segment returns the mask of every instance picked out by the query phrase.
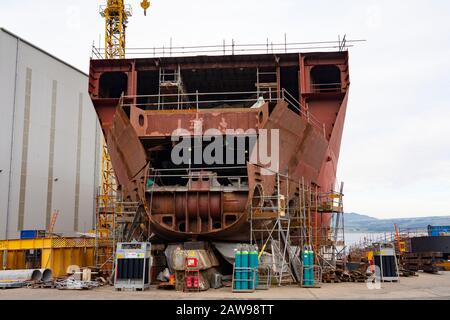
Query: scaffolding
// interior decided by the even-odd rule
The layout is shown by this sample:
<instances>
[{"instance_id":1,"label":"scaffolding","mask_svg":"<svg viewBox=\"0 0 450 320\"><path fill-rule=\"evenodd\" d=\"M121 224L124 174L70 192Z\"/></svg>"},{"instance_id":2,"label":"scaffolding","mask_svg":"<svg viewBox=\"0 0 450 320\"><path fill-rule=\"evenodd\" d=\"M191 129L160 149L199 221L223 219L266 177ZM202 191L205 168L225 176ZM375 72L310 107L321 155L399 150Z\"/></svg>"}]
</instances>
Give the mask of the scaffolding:
<instances>
[{"instance_id":1,"label":"scaffolding","mask_svg":"<svg viewBox=\"0 0 450 320\"><path fill-rule=\"evenodd\" d=\"M317 193L313 199L313 203L315 218L315 227L313 246L320 264L326 269L336 270L339 264L344 268L343 264L345 252L345 230L343 204L343 191L344 185L342 182L338 190L325 193ZM326 224L324 221L330 221Z\"/></svg>"},{"instance_id":2,"label":"scaffolding","mask_svg":"<svg viewBox=\"0 0 450 320\"><path fill-rule=\"evenodd\" d=\"M311 186L305 184L304 177L298 183L296 188L295 197L294 201L290 204L291 216L291 240L293 244L301 248L312 246L312 238L313 230L311 221L311 206L309 205L310 201L307 200L312 198L311 190L312 190Z\"/></svg>"},{"instance_id":3,"label":"scaffolding","mask_svg":"<svg viewBox=\"0 0 450 320\"><path fill-rule=\"evenodd\" d=\"M96 225L95 262L96 266L103 274L111 274L113 270L115 244L116 242L115 236L116 224L116 206L118 198L117 185L109 154L105 143L104 142L102 152L102 173L101 186L99 189L96 200Z\"/></svg>"},{"instance_id":4,"label":"scaffolding","mask_svg":"<svg viewBox=\"0 0 450 320\"><path fill-rule=\"evenodd\" d=\"M129 242L132 240L136 240L145 239L148 237L140 237L140 239L131 239L133 225L136 225L135 221L137 216L140 205L138 202L127 202L122 200L117 203L115 209L115 217L116 221L115 226L115 233L114 235L116 242Z\"/></svg>"},{"instance_id":5,"label":"scaffolding","mask_svg":"<svg viewBox=\"0 0 450 320\"><path fill-rule=\"evenodd\" d=\"M341 184L339 192L332 191L327 193L320 193L314 184L306 183L303 178L296 182L281 174L277 174L276 192L271 196L264 196L262 189L258 187L252 200L249 220L251 229L251 244L257 244L260 250L260 259L263 266L267 264L271 267L272 273L278 285L295 282L303 284L303 275L304 271L302 253L306 250L314 250L314 263L312 267L314 271L314 287L320 286L323 271L331 269L335 271L339 264L343 264L345 251L343 202L343 184Z\"/></svg>"},{"instance_id":6,"label":"scaffolding","mask_svg":"<svg viewBox=\"0 0 450 320\"><path fill-rule=\"evenodd\" d=\"M275 195L271 196L265 196L261 190L254 195L250 212L251 244L256 244L260 250L259 257L261 266L269 267L279 286L287 284L291 284L296 280L292 272L291 265L292 252L290 244L290 229L289 208L286 203L287 193L283 194L280 190L281 185L280 180L280 174L277 174L277 185Z\"/></svg>"}]
</instances>

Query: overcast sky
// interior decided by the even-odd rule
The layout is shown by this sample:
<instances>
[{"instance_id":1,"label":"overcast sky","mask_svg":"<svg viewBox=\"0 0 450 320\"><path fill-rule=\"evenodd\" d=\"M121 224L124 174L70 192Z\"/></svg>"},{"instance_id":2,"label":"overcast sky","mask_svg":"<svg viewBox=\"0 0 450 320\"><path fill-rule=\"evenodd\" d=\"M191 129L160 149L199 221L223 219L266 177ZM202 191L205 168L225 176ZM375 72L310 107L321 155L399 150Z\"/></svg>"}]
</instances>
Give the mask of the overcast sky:
<instances>
[{"instance_id":1,"label":"overcast sky","mask_svg":"<svg viewBox=\"0 0 450 320\"><path fill-rule=\"evenodd\" d=\"M347 34L348 38L369 40L350 49L351 93L339 168L338 178L345 182L345 208L347 212L357 212L381 218L441 215L450 215L450 1L427 1L295 0L242 0L238 1L198 0L153 0L148 16L144 17L139 5L140 0L127 0L134 8L134 16L130 20L127 37L128 47L148 47L169 45L171 37L174 45L222 44L223 38L230 42L232 38L238 43L265 43L267 38L274 42L283 42L285 32L289 42L335 40L339 34ZM20 1L0 1L0 25L73 65L87 72L92 43L103 33L103 19L98 15L99 5L107 1L83 0L24 0Z\"/></svg>"}]
</instances>

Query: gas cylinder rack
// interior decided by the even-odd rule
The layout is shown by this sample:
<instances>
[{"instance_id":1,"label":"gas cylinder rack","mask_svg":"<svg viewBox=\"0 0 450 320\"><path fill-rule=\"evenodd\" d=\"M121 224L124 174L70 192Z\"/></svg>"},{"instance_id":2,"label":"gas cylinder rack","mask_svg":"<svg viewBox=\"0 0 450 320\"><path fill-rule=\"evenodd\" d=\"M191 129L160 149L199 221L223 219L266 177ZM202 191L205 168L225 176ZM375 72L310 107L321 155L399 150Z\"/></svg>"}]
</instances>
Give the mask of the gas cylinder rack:
<instances>
[{"instance_id":1,"label":"gas cylinder rack","mask_svg":"<svg viewBox=\"0 0 450 320\"><path fill-rule=\"evenodd\" d=\"M322 267L314 263L315 259L315 254L311 246L305 246L302 252L302 267L301 278L299 282L302 288L320 288L322 280Z\"/></svg>"},{"instance_id":2,"label":"gas cylinder rack","mask_svg":"<svg viewBox=\"0 0 450 320\"><path fill-rule=\"evenodd\" d=\"M152 258L151 253L151 243L143 243L133 242L131 243L118 243L117 245L115 266L116 270L115 277L115 289L118 290L125 290L124 289L144 291L150 287L151 277Z\"/></svg>"},{"instance_id":3,"label":"gas cylinder rack","mask_svg":"<svg viewBox=\"0 0 450 320\"><path fill-rule=\"evenodd\" d=\"M232 286L232 292L237 293L251 293L255 292L258 288L259 277L258 276L258 251L256 246L244 244L239 246L235 251L235 261L233 269Z\"/></svg>"}]
</instances>

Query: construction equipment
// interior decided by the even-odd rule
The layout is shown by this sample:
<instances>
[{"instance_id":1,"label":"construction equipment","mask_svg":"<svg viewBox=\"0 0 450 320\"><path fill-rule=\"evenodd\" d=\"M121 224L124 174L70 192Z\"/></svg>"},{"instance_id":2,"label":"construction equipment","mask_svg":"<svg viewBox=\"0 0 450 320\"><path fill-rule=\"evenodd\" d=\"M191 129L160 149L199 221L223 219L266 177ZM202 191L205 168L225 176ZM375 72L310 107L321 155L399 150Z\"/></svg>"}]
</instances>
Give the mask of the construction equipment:
<instances>
[{"instance_id":1,"label":"construction equipment","mask_svg":"<svg viewBox=\"0 0 450 320\"><path fill-rule=\"evenodd\" d=\"M134 242L130 243L117 243L116 263L115 286L116 291L126 289L144 291L150 287L151 277L152 258L151 253L151 243L143 243Z\"/></svg>"},{"instance_id":2,"label":"construction equipment","mask_svg":"<svg viewBox=\"0 0 450 320\"><path fill-rule=\"evenodd\" d=\"M96 264L103 273L112 274L114 251L116 247L117 236L116 233L116 220L117 212L123 211L118 202L118 196L116 188L116 181L114 173L106 144L104 142L102 157L102 175L101 190L98 195L97 200L96 251ZM105 20L105 59L125 59L126 35L126 30L128 18L132 16L132 7L125 4L123 0L107 0L107 4L100 7L100 14ZM150 6L149 0L142 0L141 5L145 15Z\"/></svg>"},{"instance_id":3,"label":"construction equipment","mask_svg":"<svg viewBox=\"0 0 450 320\"><path fill-rule=\"evenodd\" d=\"M391 282L399 281L399 269L395 250L395 246L391 243L373 243L374 251L374 262L375 266L379 268L379 275L382 282L390 281Z\"/></svg>"},{"instance_id":4,"label":"construction equipment","mask_svg":"<svg viewBox=\"0 0 450 320\"><path fill-rule=\"evenodd\" d=\"M17 240L8 240L0 241L0 267L6 270L35 269L51 269L54 277L61 277L67 275L67 267L71 265L77 265L80 267L92 266L94 262L95 239L89 238L61 238L53 237L51 238L21 239ZM33 252L35 253L31 261L26 258Z\"/></svg>"},{"instance_id":5,"label":"construction equipment","mask_svg":"<svg viewBox=\"0 0 450 320\"><path fill-rule=\"evenodd\" d=\"M400 236L399 231L399 230L396 224L394 224L395 234L394 238L396 246L397 246L397 251L401 259L406 250L406 245L404 240L403 242Z\"/></svg>"},{"instance_id":6,"label":"construction equipment","mask_svg":"<svg viewBox=\"0 0 450 320\"><path fill-rule=\"evenodd\" d=\"M123 0L107 0L107 4L100 7L100 13L103 18L105 18L105 59L125 59L126 35L126 28L128 23L128 19L132 16L132 8L130 5L126 5ZM147 0L143 0L141 3L145 16L150 6L150 2Z\"/></svg>"}]
</instances>

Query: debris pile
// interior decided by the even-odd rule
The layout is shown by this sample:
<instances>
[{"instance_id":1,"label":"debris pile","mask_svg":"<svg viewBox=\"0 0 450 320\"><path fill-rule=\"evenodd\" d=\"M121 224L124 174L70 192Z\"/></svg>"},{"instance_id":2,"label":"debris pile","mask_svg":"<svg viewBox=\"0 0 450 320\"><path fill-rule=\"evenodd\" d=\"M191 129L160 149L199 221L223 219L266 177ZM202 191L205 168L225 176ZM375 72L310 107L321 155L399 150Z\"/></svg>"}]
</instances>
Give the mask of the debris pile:
<instances>
[{"instance_id":1,"label":"debris pile","mask_svg":"<svg viewBox=\"0 0 450 320\"><path fill-rule=\"evenodd\" d=\"M444 262L443 253L439 252L424 252L422 253L405 253L402 263L403 269L409 271L417 271L421 270L428 273L437 273L443 270L443 268L437 264Z\"/></svg>"},{"instance_id":2,"label":"debris pile","mask_svg":"<svg viewBox=\"0 0 450 320\"><path fill-rule=\"evenodd\" d=\"M96 281L86 281L78 280L73 277L70 277L64 280L57 280L55 283L56 288L59 290L88 290L99 287L100 283Z\"/></svg>"}]
</instances>

